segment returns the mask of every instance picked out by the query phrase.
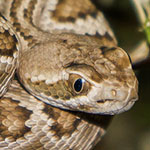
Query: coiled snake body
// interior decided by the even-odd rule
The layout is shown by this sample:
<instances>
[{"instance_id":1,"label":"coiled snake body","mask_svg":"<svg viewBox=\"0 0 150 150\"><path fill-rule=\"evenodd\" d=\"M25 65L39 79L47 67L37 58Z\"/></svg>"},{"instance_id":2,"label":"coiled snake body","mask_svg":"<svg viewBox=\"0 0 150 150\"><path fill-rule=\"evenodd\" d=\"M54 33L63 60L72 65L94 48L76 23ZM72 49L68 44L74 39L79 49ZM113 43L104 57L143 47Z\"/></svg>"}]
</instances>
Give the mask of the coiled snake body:
<instances>
[{"instance_id":1,"label":"coiled snake body","mask_svg":"<svg viewBox=\"0 0 150 150\"><path fill-rule=\"evenodd\" d=\"M118 47L115 38L103 16L89 0L78 0L74 1L68 0L0 0L0 91L1 95L0 106L0 150L30 150L34 149L39 150L45 149L58 150L64 150L68 149L77 150L87 150L92 148L100 139L105 132L105 128L111 117L101 115L113 115L128 110L134 103L137 98L137 81L132 69L128 56L122 49ZM14 81L15 72L17 74Z\"/></svg>"}]
</instances>

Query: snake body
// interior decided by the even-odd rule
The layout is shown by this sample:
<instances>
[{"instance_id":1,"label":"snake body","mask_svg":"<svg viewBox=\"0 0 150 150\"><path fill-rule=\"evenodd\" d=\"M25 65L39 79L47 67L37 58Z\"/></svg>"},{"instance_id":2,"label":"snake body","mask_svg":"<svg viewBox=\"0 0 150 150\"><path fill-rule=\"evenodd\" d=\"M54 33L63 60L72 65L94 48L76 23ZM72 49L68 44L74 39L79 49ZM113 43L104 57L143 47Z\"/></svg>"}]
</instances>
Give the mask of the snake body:
<instances>
[{"instance_id":1,"label":"snake body","mask_svg":"<svg viewBox=\"0 0 150 150\"><path fill-rule=\"evenodd\" d=\"M39 150L45 149L58 150L87 150L93 148L105 133L105 128L109 122L112 116L106 116L117 114L128 110L134 103L137 99L138 84L130 63L128 56L125 51L118 47L116 40L108 24L103 15L90 0L78 0L74 1L66 0L0 0L0 92L1 96L0 105L0 150L30 150L34 149ZM14 80L15 71L17 75Z\"/></svg>"}]
</instances>

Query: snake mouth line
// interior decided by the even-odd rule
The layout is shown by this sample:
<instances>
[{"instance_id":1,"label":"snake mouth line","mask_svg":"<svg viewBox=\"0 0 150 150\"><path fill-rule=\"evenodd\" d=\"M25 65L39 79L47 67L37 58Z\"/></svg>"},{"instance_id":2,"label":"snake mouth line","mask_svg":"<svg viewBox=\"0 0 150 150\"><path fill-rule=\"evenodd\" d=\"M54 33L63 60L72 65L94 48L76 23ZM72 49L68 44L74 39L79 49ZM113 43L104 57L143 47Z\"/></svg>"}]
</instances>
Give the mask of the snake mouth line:
<instances>
[{"instance_id":1,"label":"snake mouth line","mask_svg":"<svg viewBox=\"0 0 150 150\"><path fill-rule=\"evenodd\" d=\"M131 99L123 104L122 106L118 107L116 103L118 103L119 105L119 100L111 99L102 99L97 101L97 102L100 106L102 103L102 105L107 102L110 102L111 104L109 108L111 109L112 106L112 110L101 113L104 115L114 115L119 114L128 110L133 106L137 99L133 99L135 98ZM116 104L116 107L115 105Z\"/></svg>"},{"instance_id":2,"label":"snake mouth line","mask_svg":"<svg viewBox=\"0 0 150 150\"><path fill-rule=\"evenodd\" d=\"M116 101L118 100L110 99L101 99L96 102L98 103L104 103L108 101L112 101L110 102L115 101Z\"/></svg>"}]
</instances>

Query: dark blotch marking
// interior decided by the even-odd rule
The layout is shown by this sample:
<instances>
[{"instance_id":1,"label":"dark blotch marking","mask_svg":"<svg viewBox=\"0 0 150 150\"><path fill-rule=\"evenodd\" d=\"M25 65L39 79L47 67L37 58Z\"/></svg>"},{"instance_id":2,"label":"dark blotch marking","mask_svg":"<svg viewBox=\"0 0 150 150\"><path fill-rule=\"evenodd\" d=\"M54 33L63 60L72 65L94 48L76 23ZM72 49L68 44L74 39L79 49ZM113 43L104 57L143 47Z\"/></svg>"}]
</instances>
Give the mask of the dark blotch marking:
<instances>
[{"instance_id":1,"label":"dark blotch marking","mask_svg":"<svg viewBox=\"0 0 150 150\"><path fill-rule=\"evenodd\" d=\"M53 98L58 99L60 97L57 95L52 95Z\"/></svg>"},{"instance_id":2,"label":"dark blotch marking","mask_svg":"<svg viewBox=\"0 0 150 150\"><path fill-rule=\"evenodd\" d=\"M103 55L107 52L113 50L117 49L115 48L117 47L113 47L101 46L100 49L101 50Z\"/></svg>"},{"instance_id":3,"label":"dark blotch marking","mask_svg":"<svg viewBox=\"0 0 150 150\"><path fill-rule=\"evenodd\" d=\"M70 22L74 23L76 19L73 17L67 17L67 21Z\"/></svg>"},{"instance_id":4,"label":"dark blotch marking","mask_svg":"<svg viewBox=\"0 0 150 150\"><path fill-rule=\"evenodd\" d=\"M27 36L24 36L24 39L27 40L32 39L34 37L31 35Z\"/></svg>"},{"instance_id":5,"label":"dark blotch marking","mask_svg":"<svg viewBox=\"0 0 150 150\"><path fill-rule=\"evenodd\" d=\"M27 9L24 9L24 18L25 18L29 17L27 15Z\"/></svg>"},{"instance_id":6,"label":"dark blotch marking","mask_svg":"<svg viewBox=\"0 0 150 150\"><path fill-rule=\"evenodd\" d=\"M98 32L97 31L95 35L90 35L89 33L85 33L85 35L90 36L94 36L100 39L105 38L110 41L113 41L113 39L109 34L107 31L104 35L102 35Z\"/></svg>"},{"instance_id":7,"label":"dark blotch marking","mask_svg":"<svg viewBox=\"0 0 150 150\"><path fill-rule=\"evenodd\" d=\"M73 123L72 121L72 127L67 129L63 128L63 125L62 125L57 122L58 118L61 117L60 114L62 111L67 112L69 116L69 113L72 113L69 111L60 109L49 105L45 105L45 109L44 107L43 112L46 112L44 113L49 114L49 118L53 118L53 119L57 121L53 124L55 125L53 125L51 127L51 129L56 132L56 137L57 135L60 139L64 134L68 133L70 135L76 130L81 121L81 119L76 117L75 115L75 119ZM67 120L66 121L67 123Z\"/></svg>"},{"instance_id":8,"label":"dark blotch marking","mask_svg":"<svg viewBox=\"0 0 150 150\"><path fill-rule=\"evenodd\" d=\"M13 24L15 27L20 26L20 23L16 22L13 23Z\"/></svg>"},{"instance_id":9,"label":"dark blotch marking","mask_svg":"<svg viewBox=\"0 0 150 150\"><path fill-rule=\"evenodd\" d=\"M107 127L111 121L113 117L112 115L108 115L94 114L87 113L74 111L65 110L54 107L49 105L45 105L45 108L42 110L47 114L49 114L50 118L54 118L54 120L57 120L59 117L58 110L56 114L54 110L57 109L59 109L61 111L67 112L72 114L78 117L78 119L77 117L74 123L73 122L74 130L76 129L76 128L82 120L84 120L88 122L99 126L104 128L108 128ZM54 128L58 129L57 128L56 126L54 127L52 128Z\"/></svg>"},{"instance_id":10,"label":"dark blotch marking","mask_svg":"<svg viewBox=\"0 0 150 150\"><path fill-rule=\"evenodd\" d=\"M16 22L14 22L13 25L18 33L19 31L20 33L21 27L20 23Z\"/></svg>"},{"instance_id":11,"label":"dark blotch marking","mask_svg":"<svg viewBox=\"0 0 150 150\"><path fill-rule=\"evenodd\" d=\"M113 39L107 31L104 36L108 39L108 40L113 41Z\"/></svg>"},{"instance_id":12,"label":"dark blotch marking","mask_svg":"<svg viewBox=\"0 0 150 150\"><path fill-rule=\"evenodd\" d=\"M63 125L57 123L51 127L52 130L56 132L56 134L60 139L64 134L68 133L70 135L76 130L78 126L81 121L81 119L76 118L72 125L72 127L67 129L63 128Z\"/></svg>"},{"instance_id":13,"label":"dark blotch marking","mask_svg":"<svg viewBox=\"0 0 150 150\"><path fill-rule=\"evenodd\" d=\"M75 22L75 18L73 17L66 17L68 18L63 17L59 17L58 20L61 22L70 22L74 23Z\"/></svg>"},{"instance_id":14,"label":"dark blotch marking","mask_svg":"<svg viewBox=\"0 0 150 150\"><path fill-rule=\"evenodd\" d=\"M92 36L88 33L85 33L86 36Z\"/></svg>"},{"instance_id":15,"label":"dark blotch marking","mask_svg":"<svg viewBox=\"0 0 150 150\"><path fill-rule=\"evenodd\" d=\"M96 32L95 36L99 38L102 38L104 35L99 34L99 32Z\"/></svg>"},{"instance_id":16,"label":"dark blotch marking","mask_svg":"<svg viewBox=\"0 0 150 150\"><path fill-rule=\"evenodd\" d=\"M6 49L1 49L1 46L0 49L0 55L7 56L13 56L13 54L16 50L17 51L16 43L18 43L18 40L17 40L15 35L12 36L13 40L13 43L10 43L13 45L11 49L8 49L4 48ZM6 31L3 33L5 37L10 37L11 36L8 30L4 30Z\"/></svg>"},{"instance_id":17,"label":"dark blotch marking","mask_svg":"<svg viewBox=\"0 0 150 150\"><path fill-rule=\"evenodd\" d=\"M60 17L58 18L59 22L66 22L66 18L62 17Z\"/></svg>"},{"instance_id":18,"label":"dark blotch marking","mask_svg":"<svg viewBox=\"0 0 150 150\"><path fill-rule=\"evenodd\" d=\"M24 37L24 32L20 32L20 35Z\"/></svg>"},{"instance_id":19,"label":"dark blotch marking","mask_svg":"<svg viewBox=\"0 0 150 150\"><path fill-rule=\"evenodd\" d=\"M86 18L86 14L82 12L79 12L78 15L79 18L85 19Z\"/></svg>"},{"instance_id":20,"label":"dark blotch marking","mask_svg":"<svg viewBox=\"0 0 150 150\"><path fill-rule=\"evenodd\" d=\"M13 0L10 10L10 16L12 20L13 24L14 27L16 31L20 33L20 34L24 39L25 40L32 40L32 43L33 41L33 37L31 35L25 36L25 33L22 32L24 32L24 28L21 26L20 21L17 16L17 10L21 5L22 1L21 3L21 0ZM28 10L29 9L24 9L24 17L27 18L28 18L28 12L27 14ZM33 10L31 6L31 13L30 13L31 15ZM31 41L28 41L28 45L30 45ZM37 2L35 1L34 1L35 3ZM31 3L33 2L32 0ZM32 39L30 38L32 37Z\"/></svg>"},{"instance_id":21,"label":"dark blotch marking","mask_svg":"<svg viewBox=\"0 0 150 150\"><path fill-rule=\"evenodd\" d=\"M12 11L11 10L10 15L11 17L15 17L16 19L15 15L16 17L16 12Z\"/></svg>"},{"instance_id":22,"label":"dark blotch marking","mask_svg":"<svg viewBox=\"0 0 150 150\"><path fill-rule=\"evenodd\" d=\"M57 116L56 118L54 111L53 110L54 108L52 106L48 105L45 104L45 106L43 110L43 113L44 111L47 115L48 113L50 118L54 118L55 120L59 118Z\"/></svg>"},{"instance_id":23,"label":"dark blotch marking","mask_svg":"<svg viewBox=\"0 0 150 150\"><path fill-rule=\"evenodd\" d=\"M67 94L65 97L66 100L69 100L70 98L69 94L68 96Z\"/></svg>"},{"instance_id":24,"label":"dark blotch marking","mask_svg":"<svg viewBox=\"0 0 150 150\"><path fill-rule=\"evenodd\" d=\"M97 15L97 14L96 10L95 12L91 12L89 15L95 19L96 19Z\"/></svg>"},{"instance_id":25,"label":"dark blotch marking","mask_svg":"<svg viewBox=\"0 0 150 150\"><path fill-rule=\"evenodd\" d=\"M10 136L11 136L15 139L13 140L16 140L21 137L25 137L24 136L28 131L29 133L31 129L26 126L25 125L25 124L20 128L19 129L18 131L10 132L8 128L10 127L4 126L1 122L0 124L0 130L1 128L0 133L1 137L5 139L6 138ZM12 108L15 109L11 111L15 111L19 113L18 116L19 114L18 120L20 120L25 123L26 122L25 121L29 119L31 114L32 114L32 111L26 109L26 108L18 106L18 103L20 102L12 101L12 99L7 98L3 98L3 100L10 104L12 104L13 108L12 106L11 110ZM0 108L0 120L2 121L9 115L13 113L7 109L3 108L3 103L0 102L0 104L2 104ZM9 105L8 107L10 107Z\"/></svg>"},{"instance_id":26,"label":"dark blotch marking","mask_svg":"<svg viewBox=\"0 0 150 150\"><path fill-rule=\"evenodd\" d=\"M109 34L107 31L104 35L102 35L97 32L96 32L95 36L99 38L103 38L104 37L110 41L113 41L113 39Z\"/></svg>"}]
</instances>

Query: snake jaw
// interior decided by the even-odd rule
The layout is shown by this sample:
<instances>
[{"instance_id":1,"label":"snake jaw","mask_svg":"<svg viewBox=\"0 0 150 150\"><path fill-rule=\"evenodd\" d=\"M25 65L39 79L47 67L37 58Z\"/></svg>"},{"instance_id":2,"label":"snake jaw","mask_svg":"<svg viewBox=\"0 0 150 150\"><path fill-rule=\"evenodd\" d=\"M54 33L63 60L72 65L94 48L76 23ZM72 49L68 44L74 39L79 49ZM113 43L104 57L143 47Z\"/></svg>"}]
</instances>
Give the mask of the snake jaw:
<instances>
[{"instance_id":1,"label":"snake jaw","mask_svg":"<svg viewBox=\"0 0 150 150\"><path fill-rule=\"evenodd\" d=\"M103 83L101 88L93 87L87 96L88 98L88 100L83 98L79 101L81 101L82 107L78 107L80 108L80 111L97 114L106 114L113 115L121 113L126 111L130 109L138 98L137 90L137 86L138 84L136 80L133 88L126 88L122 85L123 86L119 88L114 85L111 85ZM115 90L115 94L114 96L114 92ZM84 105L84 108L83 106Z\"/></svg>"},{"instance_id":2,"label":"snake jaw","mask_svg":"<svg viewBox=\"0 0 150 150\"><path fill-rule=\"evenodd\" d=\"M121 82L115 81L114 79L114 82L109 82L109 80L104 80L100 83L98 87L97 86L93 87L89 93L88 94L89 99L93 100L93 107L92 111L96 113L106 114L110 114L112 115L121 113L130 109L133 105L138 99L138 82L134 74L135 73L131 73L129 77L125 80ZM129 79L132 78L133 80L132 85Z\"/></svg>"},{"instance_id":3,"label":"snake jaw","mask_svg":"<svg viewBox=\"0 0 150 150\"><path fill-rule=\"evenodd\" d=\"M97 43L87 44L90 37L74 36L78 43L72 43L68 38L73 36L69 34L68 35L67 43L60 39L56 41L49 40L44 43L39 44L33 47L32 51L30 53L26 52L20 57L20 62L18 70L18 75L21 81L28 91L39 99L47 103L60 108L65 109L76 111L81 111L89 113L100 114L114 114L119 113L125 111L131 107L132 103L132 99L137 99L138 83L135 75L132 69L130 61L128 56L125 51L118 47L103 47ZM81 91L75 92L73 85L77 79L82 79L85 81L83 85L84 86ZM52 62L51 59L56 61ZM84 41L88 41L84 43L82 37ZM53 50L55 46L55 51ZM35 64L32 63L33 60Z\"/></svg>"},{"instance_id":4,"label":"snake jaw","mask_svg":"<svg viewBox=\"0 0 150 150\"><path fill-rule=\"evenodd\" d=\"M114 70L111 71L110 67L110 71L105 72L105 68L103 67L106 65L101 66L97 69L87 65L78 65L72 66L66 70L68 71L68 72L73 74L77 74L84 78L86 81L90 83L91 88L88 92L86 98L79 98L83 96L82 95L82 94L76 99L76 103L78 103L79 110L81 111L98 114L111 114L111 115L120 113L129 110L133 105L138 98L138 82L134 73L131 66L128 56L122 49L118 48L114 48L112 49L108 49L104 54L106 57L104 61L110 65ZM112 61L114 65L115 63L115 68L112 64Z\"/></svg>"}]
</instances>

